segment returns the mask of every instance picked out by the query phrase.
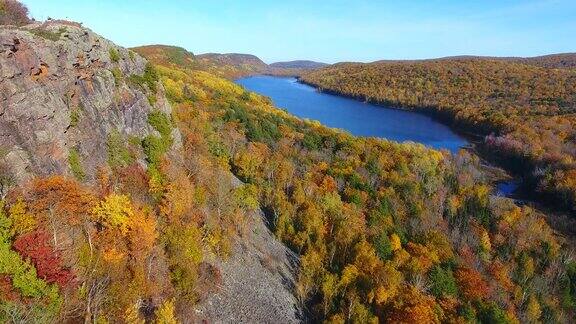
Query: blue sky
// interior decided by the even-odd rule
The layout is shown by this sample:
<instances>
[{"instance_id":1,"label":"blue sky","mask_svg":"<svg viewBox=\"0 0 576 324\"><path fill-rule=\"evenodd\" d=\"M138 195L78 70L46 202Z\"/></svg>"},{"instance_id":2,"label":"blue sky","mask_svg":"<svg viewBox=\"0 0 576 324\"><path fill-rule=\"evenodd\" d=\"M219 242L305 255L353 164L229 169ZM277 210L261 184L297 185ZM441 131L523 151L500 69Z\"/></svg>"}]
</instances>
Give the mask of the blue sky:
<instances>
[{"instance_id":1,"label":"blue sky","mask_svg":"<svg viewBox=\"0 0 576 324\"><path fill-rule=\"evenodd\" d=\"M305 0L278 1L270 0L243 1L239 0L95 0L89 1L67 0L24 0L35 19L64 18L81 22L86 26L121 45L127 47L150 44L162 44L182 46L195 53L216 52L250 53L258 56L268 63L284 60L309 59L332 63L342 61L372 61L382 59L407 59L428 58L457 55L527 56L576 51L576 0L511 0L445 1L327 0L323 1Z\"/></svg>"}]
</instances>

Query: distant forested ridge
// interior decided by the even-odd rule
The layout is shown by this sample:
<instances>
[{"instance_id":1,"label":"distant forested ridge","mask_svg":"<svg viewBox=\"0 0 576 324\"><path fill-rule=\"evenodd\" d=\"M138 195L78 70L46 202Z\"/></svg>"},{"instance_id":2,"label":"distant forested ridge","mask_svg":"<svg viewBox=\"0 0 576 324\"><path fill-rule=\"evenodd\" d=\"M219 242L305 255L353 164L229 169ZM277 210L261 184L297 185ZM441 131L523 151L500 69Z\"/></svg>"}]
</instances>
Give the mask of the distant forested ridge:
<instances>
[{"instance_id":1,"label":"distant forested ridge","mask_svg":"<svg viewBox=\"0 0 576 324\"><path fill-rule=\"evenodd\" d=\"M310 61L296 61L275 63L268 65L256 56L248 54L241 54L233 53L227 54L211 53L196 55L180 47L160 45L151 45L134 48L134 50L165 64L177 64L198 70L203 70L224 78L231 79L254 75L263 75L298 76L307 71L327 66L327 64Z\"/></svg>"},{"instance_id":2,"label":"distant forested ridge","mask_svg":"<svg viewBox=\"0 0 576 324\"><path fill-rule=\"evenodd\" d=\"M281 68L296 69L315 69L324 67L330 65L328 64L319 62L304 60L295 60L297 61L278 62L270 64L271 67Z\"/></svg>"},{"instance_id":3,"label":"distant forested ridge","mask_svg":"<svg viewBox=\"0 0 576 324\"><path fill-rule=\"evenodd\" d=\"M451 56L434 59L412 60L381 60L373 63L398 63L444 61L466 60L475 61L502 61L506 62L519 63L541 67L563 69L569 69L576 68L576 53L559 53L533 57L503 57L481 56L466 55L458 56Z\"/></svg>"},{"instance_id":4,"label":"distant forested ridge","mask_svg":"<svg viewBox=\"0 0 576 324\"><path fill-rule=\"evenodd\" d=\"M510 58L510 60L517 62L541 67L550 68L562 68L571 69L576 68L576 53L562 53L560 54L554 54L535 57L523 58Z\"/></svg>"},{"instance_id":5,"label":"distant forested ridge","mask_svg":"<svg viewBox=\"0 0 576 324\"><path fill-rule=\"evenodd\" d=\"M210 53L197 56L198 61L202 64L210 67L210 70L218 72L221 69L228 69L235 70L238 74L237 76L260 74L266 73L269 69L269 66L256 56L247 54L238 54L234 53L228 54L220 54Z\"/></svg>"},{"instance_id":6,"label":"distant forested ridge","mask_svg":"<svg viewBox=\"0 0 576 324\"><path fill-rule=\"evenodd\" d=\"M160 45L151 45L134 48L134 50L155 60L164 64L177 65L198 70L203 70L222 77L232 79L248 75L261 74L267 73L270 69L267 64L254 55L242 54L218 54L214 53L195 55L185 49L180 47Z\"/></svg>"},{"instance_id":7,"label":"distant forested ridge","mask_svg":"<svg viewBox=\"0 0 576 324\"><path fill-rule=\"evenodd\" d=\"M496 59L472 57L461 57L419 61L382 61L369 64L351 63L339 64L305 74L302 80L321 89L373 102L389 104L406 108L427 111L451 122L465 132L476 133L486 136L483 147L489 155L513 171L521 173L537 190L558 205L574 211L576 207L576 71L571 69L543 68L535 65L556 67L557 58L574 56L567 54L563 55L528 59ZM527 60L531 65L523 64Z\"/></svg>"}]
</instances>

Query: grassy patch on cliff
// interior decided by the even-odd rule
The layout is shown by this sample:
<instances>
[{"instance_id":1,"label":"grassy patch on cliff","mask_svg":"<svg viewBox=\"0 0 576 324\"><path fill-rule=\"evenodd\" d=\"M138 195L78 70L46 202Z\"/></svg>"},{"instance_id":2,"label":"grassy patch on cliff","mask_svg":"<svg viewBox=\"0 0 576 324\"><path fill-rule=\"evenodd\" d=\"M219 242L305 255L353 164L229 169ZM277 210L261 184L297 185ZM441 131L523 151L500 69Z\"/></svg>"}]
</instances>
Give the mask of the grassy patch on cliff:
<instances>
[{"instance_id":1,"label":"grassy patch on cliff","mask_svg":"<svg viewBox=\"0 0 576 324\"><path fill-rule=\"evenodd\" d=\"M37 28L30 30L31 33L35 35L46 39L52 41L58 41L62 35L64 33L68 30L67 29L63 27L62 27L57 30L59 31L54 32L41 28Z\"/></svg>"},{"instance_id":2,"label":"grassy patch on cliff","mask_svg":"<svg viewBox=\"0 0 576 324\"><path fill-rule=\"evenodd\" d=\"M68 160L69 166L73 174L78 180L82 181L86 178L86 174L83 167L81 163L81 158L79 153L77 149L76 148L72 148L69 152Z\"/></svg>"},{"instance_id":3,"label":"grassy patch on cliff","mask_svg":"<svg viewBox=\"0 0 576 324\"><path fill-rule=\"evenodd\" d=\"M148 63L142 76L134 74L129 77L128 80L131 84L138 86L142 88L147 88L154 93L157 93L157 83L159 79L158 75L153 65Z\"/></svg>"}]
</instances>

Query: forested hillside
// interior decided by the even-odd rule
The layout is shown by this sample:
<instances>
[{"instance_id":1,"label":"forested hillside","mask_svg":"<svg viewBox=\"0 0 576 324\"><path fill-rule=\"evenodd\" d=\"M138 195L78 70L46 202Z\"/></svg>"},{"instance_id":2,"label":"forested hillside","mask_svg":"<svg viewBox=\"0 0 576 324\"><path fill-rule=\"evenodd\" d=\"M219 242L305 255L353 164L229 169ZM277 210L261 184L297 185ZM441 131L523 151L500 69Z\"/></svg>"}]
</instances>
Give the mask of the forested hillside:
<instances>
[{"instance_id":1,"label":"forested hillside","mask_svg":"<svg viewBox=\"0 0 576 324\"><path fill-rule=\"evenodd\" d=\"M524 176L526 181L549 201L553 201L556 205L574 211L576 206L576 72L569 69L548 69L506 61L472 58L455 58L449 59L402 62L378 62L370 64L340 64L307 74L301 79L324 90L358 98L372 102L389 104L406 108L427 111L453 123L464 132L486 135L483 148L487 156L498 161L507 168Z\"/></svg>"},{"instance_id":2,"label":"forested hillside","mask_svg":"<svg viewBox=\"0 0 576 324\"><path fill-rule=\"evenodd\" d=\"M270 69L268 65L255 56L242 54L207 54L195 55L183 48L174 46L152 45L134 48L134 50L156 60L165 64L176 64L190 68L206 71L218 76L225 78L232 79L244 76L265 73L269 72Z\"/></svg>"},{"instance_id":3,"label":"forested hillside","mask_svg":"<svg viewBox=\"0 0 576 324\"><path fill-rule=\"evenodd\" d=\"M316 69L328 65L326 64L309 61L299 61L275 63L268 65L254 55L238 54L219 54L213 53L196 55L182 48L173 46L153 45L134 48L134 50L158 62L168 65L178 64L179 66L208 72L214 75L228 79L234 79L247 76L262 74L285 76L297 76L307 71Z\"/></svg>"},{"instance_id":4,"label":"forested hillside","mask_svg":"<svg viewBox=\"0 0 576 324\"><path fill-rule=\"evenodd\" d=\"M51 21L22 27L0 26L0 89L3 99L0 105L0 280L0 323L111 322L141 322L145 320L172 324L177 318L202 321L194 307L220 290L224 274L216 265L231 258L240 236L247 243L257 206L251 188L238 183L220 158L210 153L205 142L182 142L179 130L155 68L136 53L117 46L73 22ZM274 273L284 273L278 268L260 281L271 285ZM272 258L268 263L271 270L282 264ZM285 273L275 290L283 291L282 281L290 280ZM268 254L268 246L260 245L258 250ZM281 294L274 294L282 302Z\"/></svg>"},{"instance_id":5,"label":"forested hillside","mask_svg":"<svg viewBox=\"0 0 576 324\"><path fill-rule=\"evenodd\" d=\"M489 187L478 170L476 160L464 153L454 157L414 145L401 145L381 140L357 138L316 124L299 120L271 106L265 98L244 91L233 84L201 72L172 65L156 67L176 110L180 128L197 142L198 137L208 139L209 151L223 160L253 191L260 207L265 210L277 237L302 256L296 292L312 319L359 322L404 320L422 322L457 321L478 319L484 322L545 319L565 322L571 315L573 270L565 249L536 211L516 206L508 199L491 196ZM186 128L196 124L200 131L186 132Z\"/></svg>"},{"instance_id":6,"label":"forested hillside","mask_svg":"<svg viewBox=\"0 0 576 324\"><path fill-rule=\"evenodd\" d=\"M554 54L535 57L525 58L511 58L513 61L526 64L542 67L548 68L571 69L576 69L576 53L563 53L561 54Z\"/></svg>"},{"instance_id":7,"label":"forested hillside","mask_svg":"<svg viewBox=\"0 0 576 324\"><path fill-rule=\"evenodd\" d=\"M576 53L562 53L558 54L554 54L532 57L504 57L482 56L465 55L459 56L449 56L436 59L414 60L381 60L374 63L405 63L410 62L414 63L419 62L444 61L466 60L473 61L471 60L480 61L501 61L513 63L518 63L546 68L559 69L572 69L576 68Z\"/></svg>"},{"instance_id":8,"label":"forested hillside","mask_svg":"<svg viewBox=\"0 0 576 324\"><path fill-rule=\"evenodd\" d=\"M237 78L242 76L258 74L263 74L270 70L269 66L256 56L247 54L235 54L237 53L225 54L210 53L197 56L198 61L202 64L207 67L208 70L214 74L222 77Z\"/></svg>"}]
</instances>

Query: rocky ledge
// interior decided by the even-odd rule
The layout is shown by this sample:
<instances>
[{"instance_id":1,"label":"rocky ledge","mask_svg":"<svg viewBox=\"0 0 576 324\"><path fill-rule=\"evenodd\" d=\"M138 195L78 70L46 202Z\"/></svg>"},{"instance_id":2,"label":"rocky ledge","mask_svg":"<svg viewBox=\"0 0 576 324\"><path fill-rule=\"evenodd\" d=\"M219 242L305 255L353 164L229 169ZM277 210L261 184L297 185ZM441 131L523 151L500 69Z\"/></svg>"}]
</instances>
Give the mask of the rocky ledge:
<instances>
[{"instance_id":1,"label":"rocky ledge","mask_svg":"<svg viewBox=\"0 0 576 324\"><path fill-rule=\"evenodd\" d=\"M148 114L156 109L170 115L171 109L164 96L162 88L152 89L145 83L130 82L131 79L142 80L146 72L147 61L134 52L118 46L76 23L61 21L50 21L43 23L36 23L22 27L0 26L0 158L18 183L35 175L60 174L72 174L74 167L86 170L86 180L92 179L97 166L107 163L107 140L111 132L117 132L125 137L141 138L156 131L148 124Z\"/></svg>"}]
</instances>

